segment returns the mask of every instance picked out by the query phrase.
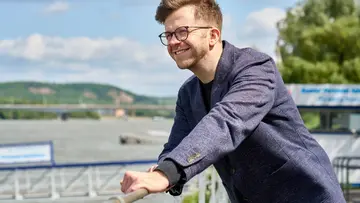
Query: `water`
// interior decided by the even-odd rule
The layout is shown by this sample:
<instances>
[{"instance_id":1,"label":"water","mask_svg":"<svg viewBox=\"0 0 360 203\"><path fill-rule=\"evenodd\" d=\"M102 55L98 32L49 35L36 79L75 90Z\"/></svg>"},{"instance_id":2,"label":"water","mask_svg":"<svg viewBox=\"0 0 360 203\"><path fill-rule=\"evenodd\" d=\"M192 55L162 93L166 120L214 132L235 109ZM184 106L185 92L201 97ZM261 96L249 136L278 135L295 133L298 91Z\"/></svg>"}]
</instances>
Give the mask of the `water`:
<instances>
[{"instance_id":1,"label":"water","mask_svg":"<svg viewBox=\"0 0 360 203\"><path fill-rule=\"evenodd\" d=\"M148 119L131 119L127 121L111 119L97 120L73 120L63 121L57 120L35 121L0 121L0 127L1 131L0 144L31 142L39 142L52 140L54 145L54 157L56 163L71 163L92 162L115 161L142 160L156 160L162 149L163 142L144 145L121 145L119 142L119 135L126 133L131 133L145 136L155 132L162 134L168 133L172 125L172 120L161 120L155 121ZM105 197L100 197L90 200L86 200L83 198L73 198L53 201L49 200L29 200L23 201L29 203L52 202L64 203L67 202L88 202L90 203L101 202ZM139 203L152 202L179 202L174 197L159 194L150 196L147 200L138 201ZM13 200L8 202L14 202Z\"/></svg>"},{"instance_id":2,"label":"water","mask_svg":"<svg viewBox=\"0 0 360 203\"><path fill-rule=\"evenodd\" d=\"M121 145L119 142L119 135L126 133L132 133L140 135L147 135L149 131L169 132L172 124L172 120L153 121L149 119L130 119L129 121L119 120L111 120L106 120L95 121L91 120L71 120L64 122L59 120L41 121L1 121L0 126L1 132L0 143L38 142L52 140L54 145L55 162L60 163L89 162L102 161L119 161L143 159L156 159L162 148L163 142L153 144L141 145Z\"/></svg>"}]
</instances>

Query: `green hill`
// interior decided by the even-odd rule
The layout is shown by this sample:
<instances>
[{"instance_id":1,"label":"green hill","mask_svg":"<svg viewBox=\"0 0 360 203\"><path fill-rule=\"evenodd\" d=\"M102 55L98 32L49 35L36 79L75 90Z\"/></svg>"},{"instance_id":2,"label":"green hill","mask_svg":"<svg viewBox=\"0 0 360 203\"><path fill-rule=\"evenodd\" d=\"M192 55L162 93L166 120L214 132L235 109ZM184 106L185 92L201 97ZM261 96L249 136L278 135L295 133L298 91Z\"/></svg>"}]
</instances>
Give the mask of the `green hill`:
<instances>
[{"instance_id":1,"label":"green hill","mask_svg":"<svg viewBox=\"0 0 360 203\"><path fill-rule=\"evenodd\" d=\"M92 83L55 83L33 82L5 82L0 84L0 103L31 103L66 104L76 104L80 103L89 104L115 104L118 102L122 103L145 104L175 104L175 97L163 98L139 95L112 85Z\"/></svg>"}]
</instances>

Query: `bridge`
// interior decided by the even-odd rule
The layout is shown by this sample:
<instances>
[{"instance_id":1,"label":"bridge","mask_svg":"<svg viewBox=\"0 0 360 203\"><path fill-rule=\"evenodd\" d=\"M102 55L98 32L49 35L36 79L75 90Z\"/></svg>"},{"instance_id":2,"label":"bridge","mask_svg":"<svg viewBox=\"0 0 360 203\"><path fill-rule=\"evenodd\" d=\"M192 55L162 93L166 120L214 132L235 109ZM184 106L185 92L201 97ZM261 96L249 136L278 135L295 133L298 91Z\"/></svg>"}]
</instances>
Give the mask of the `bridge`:
<instances>
[{"instance_id":1,"label":"bridge","mask_svg":"<svg viewBox=\"0 0 360 203\"><path fill-rule=\"evenodd\" d=\"M67 120L69 112L75 112L94 111L98 112L105 111L110 111L115 113L118 110L122 110L126 111L126 114L131 115L135 115L135 110L164 110L175 111L175 105L162 105L140 104L124 104L120 105L108 104L0 104L0 110L22 110L31 111L46 112L50 112L57 113L59 117L63 120Z\"/></svg>"},{"instance_id":2,"label":"bridge","mask_svg":"<svg viewBox=\"0 0 360 203\"><path fill-rule=\"evenodd\" d=\"M86 110L95 110L104 109L113 110L117 109L132 110L173 110L175 109L175 105L162 105L140 104L124 104L120 105L106 104L0 104L0 109L3 110L35 110L48 111L63 110L67 111Z\"/></svg>"},{"instance_id":3,"label":"bridge","mask_svg":"<svg viewBox=\"0 0 360 203\"><path fill-rule=\"evenodd\" d=\"M175 105L164 105L142 104L127 104L123 105L103 104L0 104L0 110L18 110L37 111L48 112L65 113L77 111L90 111L109 110L113 110L122 109L127 111L144 110L175 110Z\"/></svg>"}]
</instances>

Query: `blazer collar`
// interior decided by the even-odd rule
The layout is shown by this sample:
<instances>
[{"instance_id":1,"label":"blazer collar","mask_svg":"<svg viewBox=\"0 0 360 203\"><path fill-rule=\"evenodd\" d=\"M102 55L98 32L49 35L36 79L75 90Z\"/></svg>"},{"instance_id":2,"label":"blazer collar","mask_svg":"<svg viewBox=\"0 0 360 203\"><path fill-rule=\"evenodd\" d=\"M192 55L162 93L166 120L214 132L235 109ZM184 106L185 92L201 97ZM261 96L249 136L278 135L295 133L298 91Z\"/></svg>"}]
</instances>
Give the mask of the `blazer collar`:
<instances>
[{"instance_id":1,"label":"blazer collar","mask_svg":"<svg viewBox=\"0 0 360 203\"><path fill-rule=\"evenodd\" d=\"M226 77L231 70L233 66L232 66L234 62L235 47L231 44L225 40L223 40L223 51L220 58L216 69L214 81L214 85L222 83L226 78Z\"/></svg>"},{"instance_id":2,"label":"blazer collar","mask_svg":"<svg viewBox=\"0 0 360 203\"><path fill-rule=\"evenodd\" d=\"M233 67L234 61L235 47L227 41L223 40L223 51L218 63L215 74L212 90L211 108L213 107L218 100L222 98L222 96L224 93L224 85L221 84L226 81L228 75L231 71Z\"/></svg>"}]
</instances>

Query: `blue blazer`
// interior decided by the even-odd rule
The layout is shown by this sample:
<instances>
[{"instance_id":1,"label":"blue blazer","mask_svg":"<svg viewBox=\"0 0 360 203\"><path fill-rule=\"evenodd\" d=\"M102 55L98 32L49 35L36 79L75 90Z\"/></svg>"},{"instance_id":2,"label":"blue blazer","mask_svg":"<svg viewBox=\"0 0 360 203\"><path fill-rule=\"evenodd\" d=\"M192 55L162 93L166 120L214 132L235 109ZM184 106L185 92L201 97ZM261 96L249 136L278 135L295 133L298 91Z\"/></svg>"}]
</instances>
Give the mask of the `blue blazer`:
<instances>
[{"instance_id":1,"label":"blue blazer","mask_svg":"<svg viewBox=\"0 0 360 203\"><path fill-rule=\"evenodd\" d=\"M235 47L227 41L223 41L224 50L217 67L211 97L211 110L206 113L198 78L194 76L190 77L179 89L176 107L176 115L169 139L159 157L159 162L165 159L171 159L183 168L187 181L213 164L223 182L232 203L250 202L259 203L345 203L342 191L329 159L324 150L311 135L305 126L294 101L286 88L273 60L268 56L249 48L241 49ZM174 187L182 188L182 184Z\"/></svg>"}]
</instances>

